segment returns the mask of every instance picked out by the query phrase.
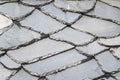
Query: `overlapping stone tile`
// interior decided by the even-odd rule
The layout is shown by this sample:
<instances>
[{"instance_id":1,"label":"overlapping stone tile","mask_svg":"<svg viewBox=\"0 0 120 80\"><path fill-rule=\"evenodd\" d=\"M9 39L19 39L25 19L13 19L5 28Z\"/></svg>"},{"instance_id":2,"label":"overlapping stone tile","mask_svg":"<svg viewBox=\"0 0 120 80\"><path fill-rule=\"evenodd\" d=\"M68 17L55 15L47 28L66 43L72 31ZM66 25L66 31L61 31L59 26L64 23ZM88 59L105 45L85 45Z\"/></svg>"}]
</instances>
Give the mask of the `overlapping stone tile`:
<instances>
[{"instance_id":1,"label":"overlapping stone tile","mask_svg":"<svg viewBox=\"0 0 120 80\"><path fill-rule=\"evenodd\" d=\"M118 0L99 0L102 1L112 6L120 8L120 1Z\"/></svg>"},{"instance_id":2,"label":"overlapping stone tile","mask_svg":"<svg viewBox=\"0 0 120 80\"><path fill-rule=\"evenodd\" d=\"M32 76L26 72L22 69L20 71L16 73L13 77L10 78L10 80L38 80L38 78L33 76Z\"/></svg>"},{"instance_id":3,"label":"overlapping stone tile","mask_svg":"<svg viewBox=\"0 0 120 80\"><path fill-rule=\"evenodd\" d=\"M71 26L79 30L85 31L90 33L99 37L111 37L116 36L120 34L120 26L114 23L108 21L102 20L96 18L85 16L84 15L81 19Z\"/></svg>"},{"instance_id":4,"label":"overlapping stone tile","mask_svg":"<svg viewBox=\"0 0 120 80\"><path fill-rule=\"evenodd\" d=\"M74 80L119 80L120 62L120 54L119 56L120 50L120 28L119 24L120 20L120 11L119 0L0 0L0 58L0 80Z\"/></svg>"},{"instance_id":5,"label":"overlapping stone tile","mask_svg":"<svg viewBox=\"0 0 120 80\"><path fill-rule=\"evenodd\" d=\"M11 47L16 46L23 44L25 44L25 43L30 41L34 39L34 38L38 38L39 39L41 35L37 33L21 27L18 27L18 26L14 24L11 28L12 29L10 29L2 35L0 37L0 48L7 49Z\"/></svg>"},{"instance_id":6,"label":"overlapping stone tile","mask_svg":"<svg viewBox=\"0 0 120 80\"><path fill-rule=\"evenodd\" d=\"M103 70L107 71L108 72L116 71L120 69L120 61L119 61L112 55L113 54L109 52L111 51L107 51L103 53L98 55L97 57L96 55L96 58L101 66L102 66Z\"/></svg>"},{"instance_id":7,"label":"overlapping stone tile","mask_svg":"<svg viewBox=\"0 0 120 80\"><path fill-rule=\"evenodd\" d=\"M59 52L72 48L72 47L74 47L69 44L63 42L59 42L48 39L44 39L40 41L25 47L23 47L19 49L11 51L8 52L8 55L12 57L14 59L21 63L22 62L26 62L30 60L34 59L38 57L42 58L42 56L48 56L53 55Z\"/></svg>"},{"instance_id":8,"label":"overlapping stone tile","mask_svg":"<svg viewBox=\"0 0 120 80\"><path fill-rule=\"evenodd\" d=\"M94 60L90 60L92 61L89 61L80 65L79 65L75 67L70 68L64 71L60 72L59 73L47 76L49 78L47 79L54 80L74 80L72 79L77 80L82 80L87 78L91 78L92 79L99 76L103 74L100 69L96 62Z\"/></svg>"},{"instance_id":9,"label":"overlapping stone tile","mask_svg":"<svg viewBox=\"0 0 120 80\"><path fill-rule=\"evenodd\" d=\"M37 74L41 74L49 72L53 70L55 70L61 67L66 66L69 64L71 64L80 60L86 59L86 57L80 54L75 50L71 50L66 52L65 52L55 56L49 58L42 61L37 62L32 64L25 65L24 68L30 72L37 73Z\"/></svg>"},{"instance_id":10,"label":"overlapping stone tile","mask_svg":"<svg viewBox=\"0 0 120 80\"><path fill-rule=\"evenodd\" d=\"M5 16L1 14L0 15L0 35L7 30L9 29L7 27L12 25L13 21L12 23L12 20Z\"/></svg>"},{"instance_id":11,"label":"overlapping stone tile","mask_svg":"<svg viewBox=\"0 0 120 80\"><path fill-rule=\"evenodd\" d=\"M65 12L57 8L52 4L50 4L42 7L42 11L43 11L48 14L57 19L64 22L71 23L72 23L78 19L81 15L81 14L69 12ZM59 15L58 16L58 14L59 14Z\"/></svg>"},{"instance_id":12,"label":"overlapping stone tile","mask_svg":"<svg viewBox=\"0 0 120 80\"><path fill-rule=\"evenodd\" d=\"M100 39L99 42L100 44L108 46L120 46L120 36L117 37L108 39Z\"/></svg>"},{"instance_id":13,"label":"overlapping stone tile","mask_svg":"<svg viewBox=\"0 0 120 80\"><path fill-rule=\"evenodd\" d=\"M7 2L18 1L16 0L0 0L0 4L9 3Z\"/></svg>"},{"instance_id":14,"label":"overlapping stone tile","mask_svg":"<svg viewBox=\"0 0 120 80\"><path fill-rule=\"evenodd\" d=\"M62 40L66 41L71 42L76 45L83 45L90 42L94 40L94 37L88 34L81 32L75 30L70 28L65 28L65 29L57 33L50 36L52 38L58 40Z\"/></svg>"},{"instance_id":15,"label":"overlapping stone tile","mask_svg":"<svg viewBox=\"0 0 120 80\"><path fill-rule=\"evenodd\" d=\"M81 52L91 55L94 55L106 49L109 49L106 47L100 45L100 43L99 45L97 41L95 41L85 46L81 46L76 48L77 49Z\"/></svg>"},{"instance_id":16,"label":"overlapping stone tile","mask_svg":"<svg viewBox=\"0 0 120 80\"><path fill-rule=\"evenodd\" d=\"M46 33L50 33L63 28L65 25L64 25L60 23L48 16L44 14L38 10L36 10L31 14L33 15L31 15L22 21L21 22L22 25L25 26L32 28L37 31L43 32Z\"/></svg>"},{"instance_id":17,"label":"overlapping stone tile","mask_svg":"<svg viewBox=\"0 0 120 80\"><path fill-rule=\"evenodd\" d=\"M30 6L39 5L43 5L51 2L53 0L22 0L23 4L30 5Z\"/></svg>"},{"instance_id":18,"label":"overlapping stone tile","mask_svg":"<svg viewBox=\"0 0 120 80\"><path fill-rule=\"evenodd\" d=\"M104 3L98 1L96 5L94 10L89 13L91 15L95 15L99 17L105 18L106 19L110 19L114 21L116 21L120 23L120 9L115 8ZM117 0L113 1L115 2ZM103 0L105 1L107 0ZM118 4L119 4L119 3L118 2Z\"/></svg>"},{"instance_id":19,"label":"overlapping stone tile","mask_svg":"<svg viewBox=\"0 0 120 80\"><path fill-rule=\"evenodd\" d=\"M0 80L8 80L9 76L14 72L5 68L0 64Z\"/></svg>"},{"instance_id":20,"label":"overlapping stone tile","mask_svg":"<svg viewBox=\"0 0 120 80\"><path fill-rule=\"evenodd\" d=\"M12 69L16 69L20 67L22 65L18 64L12 60L6 55L2 57L0 57L0 62L6 66L7 68Z\"/></svg>"},{"instance_id":21,"label":"overlapping stone tile","mask_svg":"<svg viewBox=\"0 0 120 80\"><path fill-rule=\"evenodd\" d=\"M72 0L55 0L54 4L55 4L56 7L61 8L65 10L76 12L87 12L93 8L96 2L96 0L86 0L78 1L74 0L76 1Z\"/></svg>"},{"instance_id":22,"label":"overlapping stone tile","mask_svg":"<svg viewBox=\"0 0 120 80\"><path fill-rule=\"evenodd\" d=\"M27 14L33 10L35 8L25 6L16 2L17 3L9 3L1 5L0 6L0 12L5 14L9 16L14 19L19 18L17 17L21 17Z\"/></svg>"}]
</instances>

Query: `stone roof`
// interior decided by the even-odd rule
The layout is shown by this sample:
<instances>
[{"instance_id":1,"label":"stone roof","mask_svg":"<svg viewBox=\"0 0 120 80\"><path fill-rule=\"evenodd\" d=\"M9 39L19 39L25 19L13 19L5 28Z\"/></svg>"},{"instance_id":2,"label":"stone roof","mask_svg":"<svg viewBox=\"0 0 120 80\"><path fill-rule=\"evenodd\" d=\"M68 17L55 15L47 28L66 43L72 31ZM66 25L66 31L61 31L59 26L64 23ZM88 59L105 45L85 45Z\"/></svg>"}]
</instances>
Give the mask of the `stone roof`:
<instances>
[{"instance_id":1,"label":"stone roof","mask_svg":"<svg viewBox=\"0 0 120 80\"><path fill-rule=\"evenodd\" d=\"M0 0L0 80L120 80L120 0Z\"/></svg>"}]
</instances>

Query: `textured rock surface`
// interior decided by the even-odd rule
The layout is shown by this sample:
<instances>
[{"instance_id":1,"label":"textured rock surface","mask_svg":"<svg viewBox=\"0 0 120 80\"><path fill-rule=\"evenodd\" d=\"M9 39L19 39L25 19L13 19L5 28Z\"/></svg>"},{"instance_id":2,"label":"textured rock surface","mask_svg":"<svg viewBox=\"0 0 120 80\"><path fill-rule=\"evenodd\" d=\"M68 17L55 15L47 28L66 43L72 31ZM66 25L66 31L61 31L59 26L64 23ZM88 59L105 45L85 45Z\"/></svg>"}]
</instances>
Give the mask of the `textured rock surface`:
<instances>
[{"instance_id":1,"label":"textured rock surface","mask_svg":"<svg viewBox=\"0 0 120 80\"><path fill-rule=\"evenodd\" d=\"M0 0L0 80L120 80L120 0Z\"/></svg>"}]
</instances>

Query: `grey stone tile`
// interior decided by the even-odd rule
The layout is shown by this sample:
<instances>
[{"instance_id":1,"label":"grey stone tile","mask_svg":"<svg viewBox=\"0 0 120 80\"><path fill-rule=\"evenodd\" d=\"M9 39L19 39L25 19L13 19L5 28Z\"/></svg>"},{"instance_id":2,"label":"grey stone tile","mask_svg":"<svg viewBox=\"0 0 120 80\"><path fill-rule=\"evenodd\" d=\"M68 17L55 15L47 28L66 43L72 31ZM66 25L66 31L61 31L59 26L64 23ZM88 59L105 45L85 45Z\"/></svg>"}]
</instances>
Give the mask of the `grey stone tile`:
<instances>
[{"instance_id":1,"label":"grey stone tile","mask_svg":"<svg viewBox=\"0 0 120 80\"><path fill-rule=\"evenodd\" d=\"M120 1L118 0L99 0L102 1L112 6L114 6L120 8Z\"/></svg>"},{"instance_id":2,"label":"grey stone tile","mask_svg":"<svg viewBox=\"0 0 120 80\"><path fill-rule=\"evenodd\" d=\"M75 30L70 28L65 28L65 29L55 34L51 35L51 39L52 38L59 40L63 40L74 43L76 45L81 45L91 42L94 38L94 37L88 34L78 31Z\"/></svg>"},{"instance_id":3,"label":"grey stone tile","mask_svg":"<svg viewBox=\"0 0 120 80\"><path fill-rule=\"evenodd\" d=\"M65 52L55 56L49 58L35 63L26 65L23 67L30 72L37 73L37 74L41 74L49 72L53 70L55 70L61 67L66 66L73 63L78 61L81 60L86 59L86 57L80 54L75 50L72 50Z\"/></svg>"},{"instance_id":4,"label":"grey stone tile","mask_svg":"<svg viewBox=\"0 0 120 80\"><path fill-rule=\"evenodd\" d=\"M23 16L24 15L25 15L33 10L35 8L25 6L21 4L15 3L5 3L7 4L0 5L0 12L1 12L9 16L14 19L14 18Z\"/></svg>"},{"instance_id":5,"label":"grey stone tile","mask_svg":"<svg viewBox=\"0 0 120 80\"><path fill-rule=\"evenodd\" d=\"M94 60L90 60L92 61L89 61L80 65L79 65L75 67L73 67L64 71L60 72L59 73L47 76L49 78L47 79L54 80L74 80L72 79L77 80L82 80L87 78L87 77L92 79L99 76L103 74L100 69L96 62Z\"/></svg>"},{"instance_id":6,"label":"grey stone tile","mask_svg":"<svg viewBox=\"0 0 120 80\"><path fill-rule=\"evenodd\" d=\"M0 64L0 80L6 80L10 77L9 76L14 72L5 68Z\"/></svg>"},{"instance_id":7,"label":"grey stone tile","mask_svg":"<svg viewBox=\"0 0 120 80\"><path fill-rule=\"evenodd\" d=\"M10 80L38 80L38 78L37 78L33 76L32 76L26 72L22 69L12 77L11 76Z\"/></svg>"},{"instance_id":8,"label":"grey stone tile","mask_svg":"<svg viewBox=\"0 0 120 80\"><path fill-rule=\"evenodd\" d=\"M22 21L21 22L22 25L27 26L34 29L34 30L42 32L47 33L53 32L57 30L61 29L66 25L64 25L60 23L48 16L44 14L38 10L36 10L31 14L33 15L31 15Z\"/></svg>"},{"instance_id":9,"label":"grey stone tile","mask_svg":"<svg viewBox=\"0 0 120 80\"><path fill-rule=\"evenodd\" d=\"M66 50L71 48L74 47L68 44L63 42L59 42L48 39L45 39L38 42L35 42L35 43L25 47L23 47L19 49L7 52L9 53L7 54L16 60L18 60L20 62L26 62L35 58L43 56L47 56L52 55L65 50Z\"/></svg>"},{"instance_id":10,"label":"grey stone tile","mask_svg":"<svg viewBox=\"0 0 120 80\"><path fill-rule=\"evenodd\" d=\"M39 34L24 28L20 27L18 27L18 26L14 24L11 28L12 29L10 29L2 35L0 37L0 48L2 48L6 49L11 47L20 45L26 43L24 42L28 42L35 38L38 38L39 39L41 35Z\"/></svg>"},{"instance_id":11,"label":"grey stone tile","mask_svg":"<svg viewBox=\"0 0 120 80\"><path fill-rule=\"evenodd\" d=\"M103 69L104 70L108 72L117 71L119 68L120 70L120 61L119 61L112 55L113 54L108 51L107 51L103 53L98 55L99 56L96 56L97 61L98 59L99 64L101 64Z\"/></svg>"},{"instance_id":12,"label":"grey stone tile","mask_svg":"<svg viewBox=\"0 0 120 80\"><path fill-rule=\"evenodd\" d=\"M97 0L85 0L81 1L67 0L55 0L55 2L54 3L56 7L65 9L66 10L74 11L81 12L86 12L91 9L92 9L96 1Z\"/></svg>"},{"instance_id":13,"label":"grey stone tile","mask_svg":"<svg viewBox=\"0 0 120 80\"><path fill-rule=\"evenodd\" d=\"M85 31L95 35L99 37L112 37L117 35L120 34L120 26L111 22L103 20L102 20L95 18L85 16L84 15L81 19L71 26L79 30Z\"/></svg>"},{"instance_id":14,"label":"grey stone tile","mask_svg":"<svg viewBox=\"0 0 120 80\"><path fill-rule=\"evenodd\" d=\"M120 36L117 37L108 39L101 39L100 38L99 43L107 46L116 46L120 45Z\"/></svg>"},{"instance_id":15,"label":"grey stone tile","mask_svg":"<svg viewBox=\"0 0 120 80\"><path fill-rule=\"evenodd\" d=\"M12 60L7 56L6 55L2 57L0 57L0 62L6 66L8 68L13 69L18 68L22 65L18 64Z\"/></svg>"},{"instance_id":16,"label":"grey stone tile","mask_svg":"<svg viewBox=\"0 0 120 80\"><path fill-rule=\"evenodd\" d=\"M94 10L89 13L91 15L96 15L96 16L104 18L113 20L114 22L114 20L120 22L120 9L118 9L103 3L98 1L96 5ZM103 0L105 1L107 0ZM119 2L118 4L120 4ZM110 1L111 1L112 0L110 0ZM116 1L117 0L115 0L115 1Z\"/></svg>"},{"instance_id":17,"label":"grey stone tile","mask_svg":"<svg viewBox=\"0 0 120 80\"><path fill-rule=\"evenodd\" d=\"M30 5L41 5L51 2L53 0L22 0L23 3Z\"/></svg>"},{"instance_id":18,"label":"grey stone tile","mask_svg":"<svg viewBox=\"0 0 120 80\"><path fill-rule=\"evenodd\" d=\"M71 23L75 21L79 18L80 15L81 17L81 14L69 12L65 12L60 9L56 8L53 4L50 4L42 7L42 11L47 12L45 13L49 14L54 17L61 21L69 23ZM58 14L59 14L59 15L58 16Z\"/></svg>"},{"instance_id":19,"label":"grey stone tile","mask_svg":"<svg viewBox=\"0 0 120 80\"><path fill-rule=\"evenodd\" d=\"M103 46L100 45L100 43L99 45L97 41L95 41L85 46L81 46L76 48L77 49L81 52L91 55L97 54L98 53L108 48Z\"/></svg>"}]
</instances>

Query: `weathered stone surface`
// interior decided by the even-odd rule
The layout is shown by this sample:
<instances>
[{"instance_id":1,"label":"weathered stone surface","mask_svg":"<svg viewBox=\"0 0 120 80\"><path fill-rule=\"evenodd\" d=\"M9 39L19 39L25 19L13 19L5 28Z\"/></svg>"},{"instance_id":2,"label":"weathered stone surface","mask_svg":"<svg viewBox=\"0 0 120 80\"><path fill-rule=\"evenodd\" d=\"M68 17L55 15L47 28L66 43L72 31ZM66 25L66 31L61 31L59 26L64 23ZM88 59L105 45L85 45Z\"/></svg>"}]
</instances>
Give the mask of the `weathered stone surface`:
<instances>
[{"instance_id":1,"label":"weathered stone surface","mask_svg":"<svg viewBox=\"0 0 120 80\"><path fill-rule=\"evenodd\" d=\"M73 80L73 79L77 80L81 80L86 78L87 77L92 78L92 79L101 75L102 74L103 74L97 64L94 60L90 61L86 62L88 63L84 63L75 67L68 69L62 72L60 72L57 74L55 74L48 76L48 79L53 80Z\"/></svg>"},{"instance_id":2,"label":"weathered stone surface","mask_svg":"<svg viewBox=\"0 0 120 80\"><path fill-rule=\"evenodd\" d=\"M96 5L94 10L87 14L94 15L95 15L102 18L109 19L113 20L114 21L120 22L120 16L119 12L120 14L120 9L115 8L104 3L98 1ZM120 2L117 3L120 4ZM103 0L105 1L107 0ZM110 1L111 1L112 0L110 0ZM115 1L116 1L117 0L115 0Z\"/></svg>"},{"instance_id":3,"label":"weathered stone surface","mask_svg":"<svg viewBox=\"0 0 120 80\"><path fill-rule=\"evenodd\" d=\"M54 3L56 7L65 9L66 10L74 11L79 12L86 12L92 9L93 8L96 1L97 0L87 0L81 1L67 0L55 0L55 3Z\"/></svg>"},{"instance_id":4,"label":"weathered stone surface","mask_svg":"<svg viewBox=\"0 0 120 80\"><path fill-rule=\"evenodd\" d=\"M120 34L120 26L114 23L108 21L102 20L96 18L85 16L84 15L81 19L74 24L73 23L72 27L77 29L80 30L88 32L99 37L112 37Z\"/></svg>"},{"instance_id":5,"label":"weathered stone surface","mask_svg":"<svg viewBox=\"0 0 120 80\"><path fill-rule=\"evenodd\" d=\"M78 50L82 52L87 54L92 55L96 54L108 48L103 46L100 45L100 43L99 45L97 41L94 42L89 44L85 46L79 47L77 47Z\"/></svg>"},{"instance_id":6,"label":"weathered stone surface","mask_svg":"<svg viewBox=\"0 0 120 80\"><path fill-rule=\"evenodd\" d=\"M18 64L11 59L7 56L6 55L0 58L0 62L6 66L8 68L13 69L18 68L22 65Z\"/></svg>"},{"instance_id":7,"label":"weathered stone surface","mask_svg":"<svg viewBox=\"0 0 120 80\"><path fill-rule=\"evenodd\" d=\"M94 39L94 37L88 34L74 30L70 28L67 28L55 34L51 35L51 38L59 40L64 40L70 42L71 42L76 45L83 45L90 42Z\"/></svg>"},{"instance_id":8,"label":"weathered stone surface","mask_svg":"<svg viewBox=\"0 0 120 80\"><path fill-rule=\"evenodd\" d=\"M9 16L14 19L15 18L23 16L32 11L34 8L25 6L21 4L17 3L8 3L6 4L0 5L0 12L1 12Z\"/></svg>"},{"instance_id":9,"label":"weathered stone surface","mask_svg":"<svg viewBox=\"0 0 120 80\"><path fill-rule=\"evenodd\" d=\"M50 4L42 7L42 11L43 11L48 14L52 16L53 17L54 17L59 20L64 22L71 23L72 23L78 19L78 18L82 15L77 13L67 12L63 11L55 7L54 4ZM59 14L59 15L58 16L58 14Z\"/></svg>"},{"instance_id":10,"label":"weathered stone surface","mask_svg":"<svg viewBox=\"0 0 120 80\"><path fill-rule=\"evenodd\" d=\"M82 60L86 58L86 57L80 54L76 51L74 50L70 50L72 51L68 51L60 54L47 59L45 59L45 60L34 63L33 64L25 65L24 68L30 72L37 73L37 74L41 74L52 71L53 70L55 70L61 67L66 66L69 64L71 64L80 60Z\"/></svg>"},{"instance_id":11,"label":"weathered stone surface","mask_svg":"<svg viewBox=\"0 0 120 80\"><path fill-rule=\"evenodd\" d=\"M21 22L22 25L25 26L32 28L37 31L38 31L42 32L47 33L53 32L60 29L64 27L65 25L62 24L53 19L39 11L40 10L36 10L32 13L33 14L29 16L22 21Z\"/></svg>"},{"instance_id":12,"label":"weathered stone surface","mask_svg":"<svg viewBox=\"0 0 120 80\"><path fill-rule=\"evenodd\" d=\"M120 0L0 0L0 80L120 80L120 4Z\"/></svg>"}]
</instances>

